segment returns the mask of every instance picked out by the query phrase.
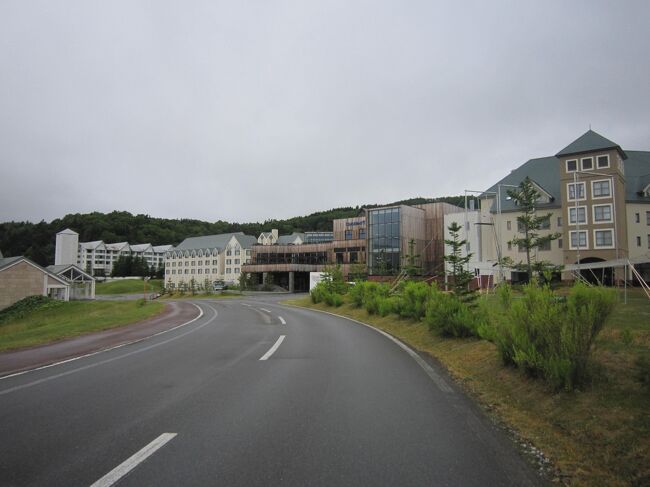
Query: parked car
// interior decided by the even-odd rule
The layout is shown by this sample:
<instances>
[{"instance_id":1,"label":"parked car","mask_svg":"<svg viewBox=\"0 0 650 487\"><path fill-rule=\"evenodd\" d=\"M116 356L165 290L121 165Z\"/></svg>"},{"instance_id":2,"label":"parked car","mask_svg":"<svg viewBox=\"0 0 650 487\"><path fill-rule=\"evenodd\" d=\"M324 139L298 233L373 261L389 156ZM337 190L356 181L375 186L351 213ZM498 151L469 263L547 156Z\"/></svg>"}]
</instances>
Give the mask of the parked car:
<instances>
[{"instance_id":1,"label":"parked car","mask_svg":"<svg viewBox=\"0 0 650 487\"><path fill-rule=\"evenodd\" d=\"M213 287L215 291L220 291L226 289L226 286L224 281L218 280L213 282Z\"/></svg>"}]
</instances>

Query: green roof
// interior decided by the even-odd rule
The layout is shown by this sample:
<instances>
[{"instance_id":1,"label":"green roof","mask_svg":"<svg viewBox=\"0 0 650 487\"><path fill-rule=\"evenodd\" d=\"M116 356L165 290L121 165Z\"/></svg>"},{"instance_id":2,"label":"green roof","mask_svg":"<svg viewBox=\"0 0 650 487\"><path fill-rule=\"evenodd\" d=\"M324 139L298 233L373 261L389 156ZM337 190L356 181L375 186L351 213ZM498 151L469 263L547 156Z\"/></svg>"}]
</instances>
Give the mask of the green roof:
<instances>
[{"instance_id":1,"label":"green roof","mask_svg":"<svg viewBox=\"0 0 650 487\"><path fill-rule=\"evenodd\" d=\"M617 149L623 158L624 160L628 157L618 144L609 140L590 129L584 134L556 154L557 157L569 156L569 155L599 151L613 149Z\"/></svg>"}]
</instances>

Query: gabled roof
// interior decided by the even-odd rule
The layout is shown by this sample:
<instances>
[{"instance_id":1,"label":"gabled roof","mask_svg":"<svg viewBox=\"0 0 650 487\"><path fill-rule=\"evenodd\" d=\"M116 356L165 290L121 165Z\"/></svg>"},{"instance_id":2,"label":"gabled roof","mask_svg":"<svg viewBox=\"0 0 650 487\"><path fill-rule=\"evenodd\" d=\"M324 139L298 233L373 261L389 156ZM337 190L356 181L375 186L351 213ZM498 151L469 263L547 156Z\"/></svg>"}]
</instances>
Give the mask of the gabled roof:
<instances>
[{"instance_id":1,"label":"gabled roof","mask_svg":"<svg viewBox=\"0 0 650 487\"><path fill-rule=\"evenodd\" d=\"M144 243L146 244L142 244L130 245L130 247L131 251L136 252L142 252L152 247L150 243Z\"/></svg>"},{"instance_id":2,"label":"gabled roof","mask_svg":"<svg viewBox=\"0 0 650 487\"><path fill-rule=\"evenodd\" d=\"M173 246L171 245L160 245L158 246L153 246L153 251L156 253L162 253L167 251L173 249Z\"/></svg>"},{"instance_id":3,"label":"gabled roof","mask_svg":"<svg viewBox=\"0 0 650 487\"><path fill-rule=\"evenodd\" d=\"M552 156L542 158L532 159L512 171L505 177L492 186L482 194L483 197L487 196L494 197L494 193L498 193L500 184L501 200L501 210L505 212L518 209L513 200L508 197L507 192L514 189L512 186L518 186L528 176L539 188L544 190L552 199L551 203L539 204L539 208L553 208L561 206L560 176L560 164L557 157ZM496 212L497 206L496 202L491 209Z\"/></svg>"},{"instance_id":4,"label":"gabled roof","mask_svg":"<svg viewBox=\"0 0 650 487\"><path fill-rule=\"evenodd\" d=\"M609 140L590 129L584 134L556 154L557 157L569 156L575 154L577 154L614 149L618 150L622 158L626 160L627 156L618 144Z\"/></svg>"},{"instance_id":5,"label":"gabled roof","mask_svg":"<svg viewBox=\"0 0 650 487\"><path fill-rule=\"evenodd\" d=\"M120 250L124 248L125 246L129 246L128 242L118 242L120 243L115 243L105 244L106 249L111 250Z\"/></svg>"},{"instance_id":6,"label":"gabled roof","mask_svg":"<svg viewBox=\"0 0 650 487\"><path fill-rule=\"evenodd\" d=\"M257 241L256 237L245 235L241 232L237 233L232 233L194 237L187 238L174 248L177 250L219 249L220 251L225 248L234 236L243 248L251 248Z\"/></svg>"},{"instance_id":7,"label":"gabled roof","mask_svg":"<svg viewBox=\"0 0 650 487\"><path fill-rule=\"evenodd\" d=\"M60 234L76 235L80 235L78 233L70 229L71 228L67 228L57 233L57 235Z\"/></svg>"},{"instance_id":8,"label":"gabled roof","mask_svg":"<svg viewBox=\"0 0 650 487\"><path fill-rule=\"evenodd\" d=\"M23 256L15 256L17 257L12 257L0 259L0 271L12 266L22 261L36 268L45 274L46 274L65 285L70 285L66 280L45 268L33 262L29 259Z\"/></svg>"},{"instance_id":9,"label":"gabled roof","mask_svg":"<svg viewBox=\"0 0 650 487\"><path fill-rule=\"evenodd\" d=\"M101 240L99 241L86 242L80 243L80 244L83 249L95 249L101 245L105 243Z\"/></svg>"},{"instance_id":10,"label":"gabled roof","mask_svg":"<svg viewBox=\"0 0 650 487\"><path fill-rule=\"evenodd\" d=\"M67 280L66 277L61 275L71 269L73 269L86 277L91 280L95 280L95 278L81 269L77 266L73 264L63 264L61 265L51 265L46 268L47 271L54 274Z\"/></svg>"},{"instance_id":11,"label":"gabled roof","mask_svg":"<svg viewBox=\"0 0 650 487\"><path fill-rule=\"evenodd\" d=\"M284 244L290 244L295 242L298 238L303 241L304 241L304 233L301 233L295 232L290 235L279 236L277 242L277 243L281 245Z\"/></svg>"},{"instance_id":12,"label":"gabled roof","mask_svg":"<svg viewBox=\"0 0 650 487\"><path fill-rule=\"evenodd\" d=\"M643 191L650 183L650 152L646 151L627 151L628 157L624 164L626 187L626 201L633 202L650 202L650 198L643 196Z\"/></svg>"}]
</instances>

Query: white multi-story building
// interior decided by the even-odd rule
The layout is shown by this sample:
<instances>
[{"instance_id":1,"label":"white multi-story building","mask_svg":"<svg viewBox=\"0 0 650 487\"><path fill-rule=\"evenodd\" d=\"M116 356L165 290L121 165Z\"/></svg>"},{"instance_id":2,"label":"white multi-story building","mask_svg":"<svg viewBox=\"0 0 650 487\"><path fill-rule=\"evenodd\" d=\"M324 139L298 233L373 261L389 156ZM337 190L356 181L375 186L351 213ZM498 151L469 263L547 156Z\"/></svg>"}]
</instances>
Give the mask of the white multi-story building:
<instances>
[{"instance_id":1,"label":"white multi-story building","mask_svg":"<svg viewBox=\"0 0 650 487\"><path fill-rule=\"evenodd\" d=\"M130 245L128 242L106 243L102 241L84 242L78 242L79 234L70 229L65 229L58 233L56 237L55 265L67 265L74 264L92 275L110 275L114 264L119 258L131 255L144 258L150 269L160 269L164 264L164 254L171 249L171 245L154 246L147 244Z\"/></svg>"},{"instance_id":2,"label":"white multi-story building","mask_svg":"<svg viewBox=\"0 0 650 487\"><path fill-rule=\"evenodd\" d=\"M175 247L165 253L165 285L170 288L192 288L192 282L196 286L210 286L216 281L224 281L231 284L237 283L241 275L242 265L250 262L252 246L258 243L256 238L242 233L223 234L188 238Z\"/></svg>"}]
</instances>

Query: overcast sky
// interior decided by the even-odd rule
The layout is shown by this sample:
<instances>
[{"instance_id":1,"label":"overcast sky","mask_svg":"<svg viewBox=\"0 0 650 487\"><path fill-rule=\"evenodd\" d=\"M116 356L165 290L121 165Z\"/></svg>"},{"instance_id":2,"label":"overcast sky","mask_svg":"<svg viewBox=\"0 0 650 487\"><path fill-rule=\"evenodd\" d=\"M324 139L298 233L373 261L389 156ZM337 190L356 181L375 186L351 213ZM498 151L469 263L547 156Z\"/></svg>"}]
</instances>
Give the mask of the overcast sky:
<instances>
[{"instance_id":1,"label":"overcast sky","mask_svg":"<svg viewBox=\"0 0 650 487\"><path fill-rule=\"evenodd\" d=\"M0 5L0 221L53 219L69 213L121 210L161 217L245 222L296 216L336 207L388 202L418 196L435 197L485 189L529 158L553 155L590 128L628 149L650 150L650 1L404 1L177 1L1 0Z\"/></svg>"}]
</instances>

